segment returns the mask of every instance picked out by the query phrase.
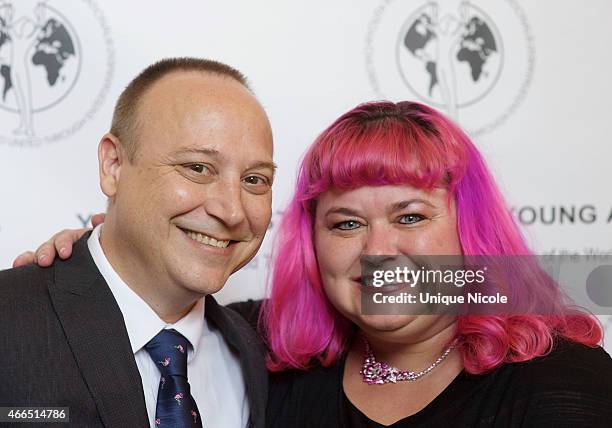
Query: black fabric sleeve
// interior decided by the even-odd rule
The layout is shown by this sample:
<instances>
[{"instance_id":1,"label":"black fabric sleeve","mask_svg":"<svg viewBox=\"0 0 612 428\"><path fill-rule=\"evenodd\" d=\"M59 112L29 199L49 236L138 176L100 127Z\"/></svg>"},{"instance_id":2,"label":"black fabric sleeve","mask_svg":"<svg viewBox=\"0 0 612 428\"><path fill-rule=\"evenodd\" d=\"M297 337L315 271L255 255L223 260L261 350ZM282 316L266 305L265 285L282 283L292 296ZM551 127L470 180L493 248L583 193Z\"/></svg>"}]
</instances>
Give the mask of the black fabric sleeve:
<instances>
[{"instance_id":1,"label":"black fabric sleeve","mask_svg":"<svg viewBox=\"0 0 612 428\"><path fill-rule=\"evenodd\" d=\"M256 300L250 299L245 301L237 302L227 305L227 307L233 310L242 316L249 324L255 331L259 331L257 327L258 327L258 320L261 307L263 300Z\"/></svg>"}]
</instances>

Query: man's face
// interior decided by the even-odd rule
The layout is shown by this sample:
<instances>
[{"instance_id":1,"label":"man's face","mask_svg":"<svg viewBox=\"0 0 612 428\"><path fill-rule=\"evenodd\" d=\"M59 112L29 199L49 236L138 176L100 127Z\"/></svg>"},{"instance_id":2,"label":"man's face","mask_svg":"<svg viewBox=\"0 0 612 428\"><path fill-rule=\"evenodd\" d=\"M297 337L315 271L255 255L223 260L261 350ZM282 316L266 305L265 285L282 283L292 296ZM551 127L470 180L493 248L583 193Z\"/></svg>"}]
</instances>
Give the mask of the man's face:
<instances>
[{"instance_id":1,"label":"man's face","mask_svg":"<svg viewBox=\"0 0 612 428\"><path fill-rule=\"evenodd\" d=\"M174 72L155 83L140 100L138 109L137 152L132 162L123 159L113 205L118 233L130 264L135 263L142 269L147 269L146 276L155 280L154 286L196 294L209 294L218 291L226 282L230 274L242 267L252 258L260 247L271 218L271 187L274 174L272 136L267 116L259 104L246 88L231 78L196 72Z\"/></svg>"}]
</instances>

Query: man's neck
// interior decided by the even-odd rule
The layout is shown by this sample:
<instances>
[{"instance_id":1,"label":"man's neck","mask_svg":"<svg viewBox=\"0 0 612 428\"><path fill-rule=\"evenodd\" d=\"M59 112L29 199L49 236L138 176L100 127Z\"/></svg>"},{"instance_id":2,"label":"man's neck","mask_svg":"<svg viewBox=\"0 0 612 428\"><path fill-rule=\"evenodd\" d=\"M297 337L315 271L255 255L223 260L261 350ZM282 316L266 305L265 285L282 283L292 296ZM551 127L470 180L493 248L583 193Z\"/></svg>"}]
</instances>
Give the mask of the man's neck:
<instances>
[{"instance_id":1,"label":"man's neck","mask_svg":"<svg viewBox=\"0 0 612 428\"><path fill-rule=\"evenodd\" d=\"M111 226L105 223L103 228L100 232L100 245L105 256L112 268L128 287L150 306L157 315L166 323L173 324L189 313L196 303L202 296L175 285L171 286L163 286L172 282L158 275L157 270L146 261L134 254L120 242L124 241L116 238Z\"/></svg>"}]
</instances>

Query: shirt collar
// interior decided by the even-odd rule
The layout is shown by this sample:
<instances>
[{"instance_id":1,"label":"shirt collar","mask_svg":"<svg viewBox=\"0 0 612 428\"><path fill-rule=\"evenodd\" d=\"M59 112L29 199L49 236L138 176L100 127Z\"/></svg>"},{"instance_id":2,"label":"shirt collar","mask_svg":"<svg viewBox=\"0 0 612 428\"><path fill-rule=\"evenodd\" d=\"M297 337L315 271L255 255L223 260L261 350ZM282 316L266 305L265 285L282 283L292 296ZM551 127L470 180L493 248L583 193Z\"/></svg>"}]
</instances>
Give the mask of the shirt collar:
<instances>
[{"instance_id":1,"label":"shirt collar","mask_svg":"<svg viewBox=\"0 0 612 428\"><path fill-rule=\"evenodd\" d=\"M204 298L199 299L189 313L172 325L163 321L148 304L123 281L114 269L106 257L99 241L102 225L98 225L92 232L88 240L89 250L95 263L110 289L122 313L133 353L137 352L163 329L174 329L183 335L191 344L193 348L193 354L197 353L204 328L205 319L204 314Z\"/></svg>"}]
</instances>

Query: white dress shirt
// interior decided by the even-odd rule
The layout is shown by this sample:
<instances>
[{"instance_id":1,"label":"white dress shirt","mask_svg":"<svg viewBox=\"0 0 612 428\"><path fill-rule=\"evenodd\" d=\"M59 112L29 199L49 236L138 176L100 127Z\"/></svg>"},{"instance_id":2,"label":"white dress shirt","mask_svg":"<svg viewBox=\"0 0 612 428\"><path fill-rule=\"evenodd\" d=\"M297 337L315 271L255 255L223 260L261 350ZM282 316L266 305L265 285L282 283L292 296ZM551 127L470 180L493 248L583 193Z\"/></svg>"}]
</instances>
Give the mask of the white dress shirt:
<instances>
[{"instance_id":1,"label":"white dress shirt","mask_svg":"<svg viewBox=\"0 0 612 428\"><path fill-rule=\"evenodd\" d=\"M188 350L188 380L204 426L208 428L221 428L244 427L248 424L249 407L245 389L245 384L238 357L230 348L219 331L210 327L204 316L204 298L200 299L189 313L174 324L167 324L120 278L107 259L100 245L99 238L102 225L98 225L93 231L88 241L89 250L97 267L108 285L122 313L135 359L142 381L148 415L151 428L155 428L156 403L161 373L143 346L147 343L163 329L174 329L187 338L192 346Z\"/></svg>"}]
</instances>

